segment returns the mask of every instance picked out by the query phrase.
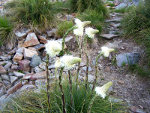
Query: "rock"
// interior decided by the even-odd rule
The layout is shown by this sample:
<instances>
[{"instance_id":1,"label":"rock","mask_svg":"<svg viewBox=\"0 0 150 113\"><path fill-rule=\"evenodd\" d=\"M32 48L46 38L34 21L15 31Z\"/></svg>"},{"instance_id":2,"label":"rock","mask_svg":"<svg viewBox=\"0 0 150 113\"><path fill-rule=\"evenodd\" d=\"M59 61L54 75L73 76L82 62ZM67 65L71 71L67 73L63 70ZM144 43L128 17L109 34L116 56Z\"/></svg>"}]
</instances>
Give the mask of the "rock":
<instances>
[{"instance_id":1,"label":"rock","mask_svg":"<svg viewBox=\"0 0 150 113\"><path fill-rule=\"evenodd\" d=\"M43 44L39 44L33 47L35 48L35 49L39 51L40 50L45 48L45 45Z\"/></svg>"},{"instance_id":2,"label":"rock","mask_svg":"<svg viewBox=\"0 0 150 113\"><path fill-rule=\"evenodd\" d=\"M42 69L37 66L34 68L34 72L37 73L42 72L44 70Z\"/></svg>"},{"instance_id":3,"label":"rock","mask_svg":"<svg viewBox=\"0 0 150 113\"><path fill-rule=\"evenodd\" d=\"M23 77L25 74L15 71L12 73L17 77Z\"/></svg>"},{"instance_id":4,"label":"rock","mask_svg":"<svg viewBox=\"0 0 150 113\"><path fill-rule=\"evenodd\" d=\"M118 35L110 34L104 34L100 35L100 36L107 39L114 39L112 38L118 37Z\"/></svg>"},{"instance_id":5,"label":"rock","mask_svg":"<svg viewBox=\"0 0 150 113\"><path fill-rule=\"evenodd\" d=\"M33 73L25 75L23 78L23 80L33 80L34 81L40 79L45 79L46 77L46 71L43 71L38 73L32 74Z\"/></svg>"},{"instance_id":6,"label":"rock","mask_svg":"<svg viewBox=\"0 0 150 113\"><path fill-rule=\"evenodd\" d=\"M15 45L15 43L13 42L8 42L5 46L7 50L12 50Z\"/></svg>"},{"instance_id":7,"label":"rock","mask_svg":"<svg viewBox=\"0 0 150 113\"><path fill-rule=\"evenodd\" d=\"M0 74L5 74L6 72L5 68L4 67L0 65Z\"/></svg>"},{"instance_id":8,"label":"rock","mask_svg":"<svg viewBox=\"0 0 150 113\"><path fill-rule=\"evenodd\" d=\"M51 31L47 31L47 35L50 37L53 37L51 36L55 37L57 30L58 29L52 29Z\"/></svg>"},{"instance_id":9,"label":"rock","mask_svg":"<svg viewBox=\"0 0 150 113\"><path fill-rule=\"evenodd\" d=\"M37 88L33 85L25 85L22 87L21 88L19 91L25 91Z\"/></svg>"},{"instance_id":10,"label":"rock","mask_svg":"<svg viewBox=\"0 0 150 113\"><path fill-rule=\"evenodd\" d=\"M105 21L106 23L113 22L119 23L120 22L122 18L120 17L116 17L118 18L113 18Z\"/></svg>"},{"instance_id":11,"label":"rock","mask_svg":"<svg viewBox=\"0 0 150 113\"><path fill-rule=\"evenodd\" d=\"M118 80L117 83L123 85L124 83L124 81L122 80Z\"/></svg>"},{"instance_id":12,"label":"rock","mask_svg":"<svg viewBox=\"0 0 150 113\"><path fill-rule=\"evenodd\" d=\"M25 59L26 60L23 60L19 61L19 69L23 71L29 71L30 69L30 61Z\"/></svg>"},{"instance_id":13,"label":"rock","mask_svg":"<svg viewBox=\"0 0 150 113\"><path fill-rule=\"evenodd\" d=\"M138 113L147 113L145 112L141 109L140 109L135 106L132 106L129 108L131 112Z\"/></svg>"},{"instance_id":14,"label":"rock","mask_svg":"<svg viewBox=\"0 0 150 113\"><path fill-rule=\"evenodd\" d=\"M128 6L128 4L124 3L120 3L117 7L116 5L116 9L120 9L124 8Z\"/></svg>"},{"instance_id":15,"label":"rock","mask_svg":"<svg viewBox=\"0 0 150 113\"><path fill-rule=\"evenodd\" d=\"M25 47L24 52L24 58L31 58L35 55L38 55L37 51L29 49L26 49Z\"/></svg>"},{"instance_id":16,"label":"rock","mask_svg":"<svg viewBox=\"0 0 150 113\"><path fill-rule=\"evenodd\" d=\"M21 53L16 53L13 58L13 61L16 62L17 62L23 59L23 54Z\"/></svg>"},{"instance_id":17,"label":"rock","mask_svg":"<svg viewBox=\"0 0 150 113\"><path fill-rule=\"evenodd\" d=\"M10 88L7 92L7 96L14 93L23 86L22 82L17 83L15 86L14 86Z\"/></svg>"},{"instance_id":18,"label":"rock","mask_svg":"<svg viewBox=\"0 0 150 113\"><path fill-rule=\"evenodd\" d=\"M44 70L46 70L46 64L47 63L43 62L39 65L39 69L40 68Z\"/></svg>"},{"instance_id":19,"label":"rock","mask_svg":"<svg viewBox=\"0 0 150 113\"><path fill-rule=\"evenodd\" d=\"M18 38L22 38L26 37L26 35L30 32L32 31L29 29L24 28L20 30L15 32L15 34Z\"/></svg>"},{"instance_id":20,"label":"rock","mask_svg":"<svg viewBox=\"0 0 150 113\"><path fill-rule=\"evenodd\" d=\"M16 52L16 48L14 48L14 49L8 52L7 54L10 55L14 55Z\"/></svg>"},{"instance_id":21,"label":"rock","mask_svg":"<svg viewBox=\"0 0 150 113\"><path fill-rule=\"evenodd\" d=\"M10 76L10 80L12 84L14 82L19 78L15 76L14 76Z\"/></svg>"},{"instance_id":22,"label":"rock","mask_svg":"<svg viewBox=\"0 0 150 113\"><path fill-rule=\"evenodd\" d=\"M47 42L47 40L45 36L38 36L39 40L40 38L40 43L46 44Z\"/></svg>"},{"instance_id":23,"label":"rock","mask_svg":"<svg viewBox=\"0 0 150 113\"><path fill-rule=\"evenodd\" d=\"M121 99L116 98L111 96L109 96L108 100L112 103L120 103L124 101Z\"/></svg>"},{"instance_id":24,"label":"rock","mask_svg":"<svg viewBox=\"0 0 150 113\"><path fill-rule=\"evenodd\" d=\"M20 47L22 48L18 48L16 51L16 53L18 53L22 54L24 50L24 47Z\"/></svg>"},{"instance_id":25,"label":"rock","mask_svg":"<svg viewBox=\"0 0 150 113\"><path fill-rule=\"evenodd\" d=\"M30 61L30 66L33 67L39 66L41 62L41 58L39 56L35 55L32 57L31 63Z\"/></svg>"},{"instance_id":26,"label":"rock","mask_svg":"<svg viewBox=\"0 0 150 113\"><path fill-rule=\"evenodd\" d=\"M68 21L69 21L73 19L74 17L71 15L66 15L67 22Z\"/></svg>"},{"instance_id":27,"label":"rock","mask_svg":"<svg viewBox=\"0 0 150 113\"><path fill-rule=\"evenodd\" d=\"M36 33L29 33L27 36L27 37L24 43L23 42L23 47L28 47L33 46L39 44L40 44L35 34Z\"/></svg>"},{"instance_id":28,"label":"rock","mask_svg":"<svg viewBox=\"0 0 150 113\"><path fill-rule=\"evenodd\" d=\"M5 70L9 71L12 64L13 63L9 62L4 66Z\"/></svg>"},{"instance_id":29,"label":"rock","mask_svg":"<svg viewBox=\"0 0 150 113\"><path fill-rule=\"evenodd\" d=\"M124 65L125 64L127 64L132 65L138 63L138 62L140 59L140 53L125 53L117 55L116 59L118 67L119 66L120 67Z\"/></svg>"},{"instance_id":30,"label":"rock","mask_svg":"<svg viewBox=\"0 0 150 113\"><path fill-rule=\"evenodd\" d=\"M0 60L1 59L4 61L10 60L12 58L11 55L2 55L4 56L0 56Z\"/></svg>"},{"instance_id":31,"label":"rock","mask_svg":"<svg viewBox=\"0 0 150 113\"><path fill-rule=\"evenodd\" d=\"M116 28L120 27L120 23L112 23L111 26L114 26L112 27Z\"/></svg>"},{"instance_id":32,"label":"rock","mask_svg":"<svg viewBox=\"0 0 150 113\"><path fill-rule=\"evenodd\" d=\"M10 81L9 76L6 74L2 74L1 77L4 81L5 80Z\"/></svg>"},{"instance_id":33,"label":"rock","mask_svg":"<svg viewBox=\"0 0 150 113\"><path fill-rule=\"evenodd\" d=\"M12 63L11 70L18 70L19 69L18 66L19 65L13 64Z\"/></svg>"},{"instance_id":34,"label":"rock","mask_svg":"<svg viewBox=\"0 0 150 113\"><path fill-rule=\"evenodd\" d=\"M7 94L0 97L0 111L2 111L5 107L7 105L7 101L8 103L11 99L12 95L11 95L7 97Z\"/></svg>"},{"instance_id":35,"label":"rock","mask_svg":"<svg viewBox=\"0 0 150 113\"><path fill-rule=\"evenodd\" d=\"M95 78L93 75L88 75L88 81L89 83L93 83Z\"/></svg>"}]
</instances>

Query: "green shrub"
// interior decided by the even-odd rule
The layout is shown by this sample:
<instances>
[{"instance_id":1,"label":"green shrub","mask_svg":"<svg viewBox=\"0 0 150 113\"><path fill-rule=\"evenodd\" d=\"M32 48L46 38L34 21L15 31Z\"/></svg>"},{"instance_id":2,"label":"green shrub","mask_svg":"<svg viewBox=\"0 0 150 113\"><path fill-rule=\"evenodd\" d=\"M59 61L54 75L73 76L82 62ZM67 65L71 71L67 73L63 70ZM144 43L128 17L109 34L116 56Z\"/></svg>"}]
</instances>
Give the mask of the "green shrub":
<instances>
[{"instance_id":1,"label":"green shrub","mask_svg":"<svg viewBox=\"0 0 150 113\"><path fill-rule=\"evenodd\" d=\"M16 113L46 113L48 112L47 105L47 101L46 92L43 90L38 93L39 92L26 92L19 96L13 99L13 101L9 102L5 109L4 109L3 113L9 113L7 112ZM75 83L73 85L73 93L72 91L74 103L73 108L71 108L70 97L69 83L65 81L64 83L63 81L63 86L65 97L66 109L67 113L87 113L88 108L90 103L95 95L95 93L92 93L91 88L85 89L85 86L79 85L77 89ZM92 105L91 113L100 113L98 112L107 113L117 113L121 112L124 108L120 103L110 103L108 100L108 98L104 99L98 96L94 101L94 102ZM53 91L50 92L50 101L51 105L50 105L52 113L62 113L62 106L61 99L61 95L59 87L55 87L54 86Z\"/></svg>"},{"instance_id":2,"label":"green shrub","mask_svg":"<svg viewBox=\"0 0 150 113\"><path fill-rule=\"evenodd\" d=\"M51 5L49 0L14 0L10 2L5 6L5 7L8 12L9 12L8 15L13 18L11 19L16 22L20 22L25 24L30 25L38 26L46 28L51 23L53 19L53 14L51 10Z\"/></svg>"},{"instance_id":3,"label":"green shrub","mask_svg":"<svg viewBox=\"0 0 150 113\"><path fill-rule=\"evenodd\" d=\"M88 9L95 10L100 13L103 13L103 15L107 15L107 10L103 2L101 1L103 0L71 0L70 5L71 3L72 8L71 6L73 12L74 11L83 12Z\"/></svg>"},{"instance_id":4,"label":"green shrub","mask_svg":"<svg viewBox=\"0 0 150 113\"><path fill-rule=\"evenodd\" d=\"M9 41L12 40L12 39L13 35L12 37L13 33L13 24L5 17L0 17L0 46Z\"/></svg>"},{"instance_id":5,"label":"green shrub","mask_svg":"<svg viewBox=\"0 0 150 113\"><path fill-rule=\"evenodd\" d=\"M56 33L58 37L63 37L63 36L66 32L66 31L72 27L74 26L72 25L74 25L72 21L66 21L59 23L57 26L57 33Z\"/></svg>"},{"instance_id":6,"label":"green shrub","mask_svg":"<svg viewBox=\"0 0 150 113\"><path fill-rule=\"evenodd\" d=\"M103 14L104 13L100 13L94 10L86 10L86 11L80 14L78 14L78 18L79 18L83 21L91 21L91 24L98 29L101 34L102 28L102 24L105 18Z\"/></svg>"}]
</instances>

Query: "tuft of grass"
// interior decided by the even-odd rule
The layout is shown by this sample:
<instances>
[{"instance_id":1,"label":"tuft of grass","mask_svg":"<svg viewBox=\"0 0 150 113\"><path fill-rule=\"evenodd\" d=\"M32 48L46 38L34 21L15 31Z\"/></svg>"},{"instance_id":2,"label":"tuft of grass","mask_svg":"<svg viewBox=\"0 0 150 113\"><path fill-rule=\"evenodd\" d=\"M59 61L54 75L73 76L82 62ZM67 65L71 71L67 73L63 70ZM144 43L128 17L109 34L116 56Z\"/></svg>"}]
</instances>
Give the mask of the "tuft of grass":
<instances>
[{"instance_id":1,"label":"tuft of grass","mask_svg":"<svg viewBox=\"0 0 150 113\"><path fill-rule=\"evenodd\" d=\"M41 92L32 92L34 91L26 92L22 93L21 95L15 98L10 102L8 102L8 104L3 111L3 113L9 113L7 112L16 113L45 113L49 110L47 109L46 92L43 90L39 91ZM66 109L67 113L87 113L90 102L94 100L93 99L95 95L90 88L86 89L84 85L80 84L77 89L75 83L73 83L73 89L72 93L73 97L73 103L74 101L73 107L69 106L71 105L70 100L70 94L69 85L68 81L64 81L63 84L63 88L65 96ZM124 108L121 103L110 103L107 97L105 100L98 96L94 101L92 105L91 112L92 113L100 113L98 112L107 113L118 113L122 111L123 113ZM54 86L53 90L50 93L50 100L51 106L50 104L51 110L51 112L56 113L61 113L62 111L61 95L59 87L55 86Z\"/></svg>"},{"instance_id":2,"label":"tuft of grass","mask_svg":"<svg viewBox=\"0 0 150 113\"><path fill-rule=\"evenodd\" d=\"M7 43L12 40L13 36L13 24L7 19L9 18L4 17L0 17L0 46L6 43Z\"/></svg>"},{"instance_id":3,"label":"tuft of grass","mask_svg":"<svg viewBox=\"0 0 150 113\"><path fill-rule=\"evenodd\" d=\"M81 19L82 20L87 21L91 21L91 26L92 24L95 28L96 26L96 29L100 30L99 31L100 34L102 30L102 25L104 21L105 17L106 18L103 14L104 13L100 13L94 10L88 10L90 9L86 10L86 11L82 13L77 15L77 17Z\"/></svg>"},{"instance_id":4,"label":"tuft of grass","mask_svg":"<svg viewBox=\"0 0 150 113\"><path fill-rule=\"evenodd\" d=\"M57 31L56 35L59 37L63 37L63 36L68 29L72 28L74 24L73 23L72 21L66 21L59 23L57 26Z\"/></svg>"},{"instance_id":5,"label":"tuft of grass","mask_svg":"<svg viewBox=\"0 0 150 113\"><path fill-rule=\"evenodd\" d=\"M51 4L49 0L14 0L6 4L5 8L8 13L6 14L9 15L14 22L22 23L27 25L40 26L39 28L43 27L46 28L52 23L53 19L53 14L51 10L52 9Z\"/></svg>"}]
</instances>

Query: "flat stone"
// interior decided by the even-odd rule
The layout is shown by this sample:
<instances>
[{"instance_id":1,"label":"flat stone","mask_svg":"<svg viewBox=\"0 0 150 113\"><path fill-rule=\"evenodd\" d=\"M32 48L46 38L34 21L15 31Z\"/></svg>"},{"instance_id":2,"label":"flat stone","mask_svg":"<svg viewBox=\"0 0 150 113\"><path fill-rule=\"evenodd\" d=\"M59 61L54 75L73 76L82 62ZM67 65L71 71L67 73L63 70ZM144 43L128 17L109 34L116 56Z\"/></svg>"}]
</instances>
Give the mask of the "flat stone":
<instances>
[{"instance_id":1,"label":"flat stone","mask_svg":"<svg viewBox=\"0 0 150 113\"><path fill-rule=\"evenodd\" d=\"M43 62L39 65L39 69L40 68L44 70L46 70L46 64L47 63Z\"/></svg>"},{"instance_id":2,"label":"flat stone","mask_svg":"<svg viewBox=\"0 0 150 113\"><path fill-rule=\"evenodd\" d=\"M16 53L13 58L13 61L16 62L17 62L23 59L23 54L21 53Z\"/></svg>"},{"instance_id":3,"label":"flat stone","mask_svg":"<svg viewBox=\"0 0 150 113\"><path fill-rule=\"evenodd\" d=\"M39 56L35 55L32 57L32 59L30 63L31 68L32 67L36 67L36 66L40 65L41 61L41 58Z\"/></svg>"},{"instance_id":4,"label":"flat stone","mask_svg":"<svg viewBox=\"0 0 150 113\"><path fill-rule=\"evenodd\" d=\"M16 53L23 53L24 49L24 47L20 47L22 48L18 48L16 51Z\"/></svg>"},{"instance_id":5,"label":"flat stone","mask_svg":"<svg viewBox=\"0 0 150 113\"><path fill-rule=\"evenodd\" d=\"M4 67L0 65L0 74L5 74L6 72L5 68Z\"/></svg>"},{"instance_id":6,"label":"flat stone","mask_svg":"<svg viewBox=\"0 0 150 113\"><path fill-rule=\"evenodd\" d=\"M8 54L1 56L0 55L0 59L4 60L2 61L10 60L12 58L11 55L6 55Z\"/></svg>"},{"instance_id":7,"label":"flat stone","mask_svg":"<svg viewBox=\"0 0 150 113\"><path fill-rule=\"evenodd\" d=\"M10 76L10 80L12 84L14 82L19 78L15 76L14 76Z\"/></svg>"},{"instance_id":8,"label":"flat stone","mask_svg":"<svg viewBox=\"0 0 150 113\"><path fill-rule=\"evenodd\" d=\"M37 86L33 85L28 84L30 85L25 85L22 87L21 88L19 91L23 91L32 90L36 88L36 87Z\"/></svg>"},{"instance_id":9,"label":"flat stone","mask_svg":"<svg viewBox=\"0 0 150 113\"><path fill-rule=\"evenodd\" d=\"M23 77L25 74L15 71L12 73L17 77Z\"/></svg>"},{"instance_id":10,"label":"flat stone","mask_svg":"<svg viewBox=\"0 0 150 113\"><path fill-rule=\"evenodd\" d=\"M140 53L125 53L117 55L116 59L118 67L119 66L120 67L124 65L125 64L127 64L132 65L138 63L138 62L140 59Z\"/></svg>"},{"instance_id":11,"label":"flat stone","mask_svg":"<svg viewBox=\"0 0 150 113\"><path fill-rule=\"evenodd\" d=\"M24 52L24 58L31 58L35 55L38 55L37 51L29 49L26 49L25 47Z\"/></svg>"},{"instance_id":12,"label":"flat stone","mask_svg":"<svg viewBox=\"0 0 150 113\"><path fill-rule=\"evenodd\" d=\"M5 80L9 81L10 79L9 80L9 75L5 74L2 74L1 77L4 81Z\"/></svg>"},{"instance_id":13,"label":"flat stone","mask_svg":"<svg viewBox=\"0 0 150 113\"><path fill-rule=\"evenodd\" d=\"M23 60L19 61L19 69L23 71L29 71L30 69L30 61L25 59L26 60Z\"/></svg>"},{"instance_id":14,"label":"flat stone","mask_svg":"<svg viewBox=\"0 0 150 113\"><path fill-rule=\"evenodd\" d=\"M110 34L101 34L100 36L107 39L112 39L116 37L118 37L118 35Z\"/></svg>"},{"instance_id":15,"label":"flat stone","mask_svg":"<svg viewBox=\"0 0 150 113\"><path fill-rule=\"evenodd\" d=\"M13 64L12 63L11 70L18 70L19 69L18 66L19 65Z\"/></svg>"},{"instance_id":16,"label":"flat stone","mask_svg":"<svg viewBox=\"0 0 150 113\"><path fill-rule=\"evenodd\" d=\"M33 46L39 44L40 44L38 40L36 35L34 34L36 33L29 33L27 36L27 37L24 43L23 42L23 47L28 47Z\"/></svg>"},{"instance_id":17,"label":"flat stone","mask_svg":"<svg viewBox=\"0 0 150 113\"><path fill-rule=\"evenodd\" d=\"M93 83L95 78L93 75L88 75L88 81L89 83Z\"/></svg>"},{"instance_id":18,"label":"flat stone","mask_svg":"<svg viewBox=\"0 0 150 113\"><path fill-rule=\"evenodd\" d=\"M46 44L47 42L47 40L45 36L38 36L39 40L40 38L40 43Z\"/></svg>"},{"instance_id":19,"label":"flat stone","mask_svg":"<svg viewBox=\"0 0 150 113\"><path fill-rule=\"evenodd\" d=\"M31 33L31 30L26 28L23 28L23 29L16 31L15 34L18 38L22 38L26 37L26 36L30 31Z\"/></svg>"},{"instance_id":20,"label":"flat stone","mask_svg":"<svg viewBox=\"0 0 150 113\"><path fill-rule=\"evenodd\" d=\"M34 68L34 72L37 73L42 72L44 70L42 69L37 66Z\"/></svg>"},{"instance_id":21,"label":"flat stone","mask_svg":"<svg viewBox=\"0 0 150 113\"><path fill-rule=\"evenodd\" d=\"M49 31L47 31L47 35L50 37L53 37L51 36L55 37L57 30L58 29L53 29Z\"/></svg>"},{"instance_id":22,"label":"flat stone","mask_svg":"<svg viewBox=\"0 0 150 113\"><path fill-rule=\"evenodd\" d=\"M104 21L108 23L111 22L116 22L116 23L121 21L122 18L120 17L116 17L118 18L114 18Z\"/></svg>"},{"instance_id":23,"label":"flat stone","mask_svg":"<svg viewBox=\"0 0 150 113\"><path fill-rule=\"evenodd\" d=\"M9 71L12 64L13 63L9 62L4 66L5 70Z\"/></svg>"},{"instance_id":24,"label":"flat stone","mask_svg":"<svg viewBox=\"0 0 150 113\"><path fill-rule=\"evenodd\" d=\"M39 44L33 47L35 48L35 49L39 51L40 50L45 48L45 45L43 44Z\"/></svg>"}]
</instances>

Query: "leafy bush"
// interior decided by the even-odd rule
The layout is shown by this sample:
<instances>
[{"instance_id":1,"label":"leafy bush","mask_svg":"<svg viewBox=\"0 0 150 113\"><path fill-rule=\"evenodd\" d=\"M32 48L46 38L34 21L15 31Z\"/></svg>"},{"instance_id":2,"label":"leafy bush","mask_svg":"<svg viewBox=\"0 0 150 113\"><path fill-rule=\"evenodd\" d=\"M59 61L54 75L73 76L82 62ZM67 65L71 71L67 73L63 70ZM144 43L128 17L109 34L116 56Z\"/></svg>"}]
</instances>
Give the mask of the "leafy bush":
<instances>
[{"instance_id":1,"label":"leafy bush","mask_svg":"<svg viewBox=\"0 0 150 113\"><path fill-rule=\"evenodd\" d=\"M10 12L7 14L11 17L13 17L12 20L16 22L20 22L25 24L30 25L30 24L35 26L39 25L46 28L52 21L53 19L53 14L51 10L51 5L49 0L14 0L10 2L5 6L5 7L8 12Z\"/></svg>"},{"instance_id":2,"label":"leafy bush","mask_svg":"<svg viewBox=\"0 0 150 113\"><path fill-rule=\"evenodd\" d=\"M0 45L1 45L11 40L13 32L13 24L5 17L0 17Z\"/></svg>"},{"instance_id":3,"label":"leafy bush","mask_svg":"<svg viewBox=\"0 0 150 113\"><path fill-rule=\"evenodd\" d=\"M47 100L46 102L47 97L46 96L46 92L43 90L42 89L39 93L31 92L33 91L26 93L28 92L23 93L19 96L13 99L13 101L9 102L5 109L4 109L3 113L9 113L7 112L16 113L44 113L42 112L46 113L48 111L47 108ZM73 97L74 103L73 108L71 108L70 97L69 83L65 81L64 83L63 81L63 86L65 97L66 105L66 109L67 113L87 113L88 108L90 103L95 95L90 88L86 89L85 86L79 85L77 89L75 83L73 85ZM100 113L98 112L107 113L111 113L109 112L116 113L120 112L125 108L119 103L110 103L108 100L108 98L104 99L98 96L95 100L94 98L94 102L92 105L91 113ZM62 106L61 99L61 95L59 87L55 87L54 85L53 89L54 90L50 92L50 102L51 112L56 113L61 113Z\"/></svg>"},{"instance_id":4,"label":"leafy bush","mask_svg":"<svg viewBox=\"0 0 150 113\"><path fill-rule=\"evenodd\" d=\"M63 37L63 36L67 30L71 28L72 26L73 28L73 22L71 21L66 21L59 23L57 26L57 33L56 33L58 37Z\"/></svg>"}]
</instances>

